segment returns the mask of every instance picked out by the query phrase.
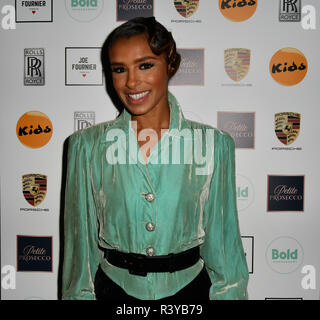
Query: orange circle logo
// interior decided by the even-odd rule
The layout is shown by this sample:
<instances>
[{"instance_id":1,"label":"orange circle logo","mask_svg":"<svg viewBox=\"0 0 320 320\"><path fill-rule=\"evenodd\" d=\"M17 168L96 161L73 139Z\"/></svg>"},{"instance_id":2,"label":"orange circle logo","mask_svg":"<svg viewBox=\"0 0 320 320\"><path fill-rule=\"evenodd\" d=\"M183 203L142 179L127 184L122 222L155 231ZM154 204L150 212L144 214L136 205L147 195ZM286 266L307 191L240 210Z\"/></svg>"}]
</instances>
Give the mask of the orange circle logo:
<instances>
[{"instance_id":1,"label":"orange circle logo","mask_svg":"<svg viewBox=\"0 0 320 320\"><path fill-rule=\"evenodd\" d=\"M53 129L52 124L50 120L44 113L37 111L29 111L21 116L17 123L16 132L17 136L21 143L28 147L33 148L40 148L47 144L51 138Z\"/></svg>"},{"instance_id":2,"label":"orange circle logo","mask_svg":"<svg viewBox=\"0 0 320 320\"><path fill-rule=\"evenodd\" d=\"M290 86L295 85L302 81L305 76L307 72L308 66L307 61L303 53L298 50L294 48L287 47L279 50L275 53L271 59L269 66L270 73L274 80L283 85Z\"/></svg>"},{"instance_id":3,"label":"orange circle logo","mask_svg":"<svg viewBox=\"0 0 320 320\"><path fill-rule=\"evenodd\" d=\"M253 15L256 10L257 6L257 0L219 0L219 8L224 17L230 20L235 22L239 22L244 21L248 19Z\"/></svg>"}]
</instances>

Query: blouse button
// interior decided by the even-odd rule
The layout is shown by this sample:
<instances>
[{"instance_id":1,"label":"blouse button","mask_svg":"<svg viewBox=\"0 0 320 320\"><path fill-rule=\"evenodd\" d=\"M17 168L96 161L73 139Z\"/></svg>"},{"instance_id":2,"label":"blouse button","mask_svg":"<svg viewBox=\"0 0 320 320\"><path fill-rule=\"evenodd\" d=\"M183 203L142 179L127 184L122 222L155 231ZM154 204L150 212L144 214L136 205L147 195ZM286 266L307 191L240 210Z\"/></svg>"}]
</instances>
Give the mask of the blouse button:
<instances>
[{"instance_id":1,"label":"blouse button","mask_svg":"<svg viewBox=\"0 0 320 320\"><path fill-rule=\"evenodd\" d=\"M155 199L155 195L152 193L148 193L145 195L145 199L149 202L151 202Z\"/></svg>"},{"instance_id":2,"label":"blouse button","mask_svg":"<svg viewBox=\"0 0 320 320\"><path fill-rule=\"evenodd\" d=\"M151 222L148 222L146 225L146 229L149 231L153 231L155 229L155 225Z\"/></svg>"},{"instance_id":3,"label":"blouse button","mask_svg":"<svg viewBox=\"0 0 320 320\"><path fill-rule=\"evenodd\" d=\"M146 250L147 255L150 256L154 256L155 252L155 249L152 247L148 247Z\"/></svg>"}]
</instances>

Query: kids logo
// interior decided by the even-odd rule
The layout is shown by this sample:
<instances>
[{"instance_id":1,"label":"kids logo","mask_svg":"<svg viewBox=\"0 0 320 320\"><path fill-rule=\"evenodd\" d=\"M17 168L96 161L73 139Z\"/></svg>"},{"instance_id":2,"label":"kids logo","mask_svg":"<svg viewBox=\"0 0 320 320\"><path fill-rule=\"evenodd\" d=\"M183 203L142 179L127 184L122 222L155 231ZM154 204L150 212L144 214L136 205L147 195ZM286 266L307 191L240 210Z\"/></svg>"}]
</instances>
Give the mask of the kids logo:
<instances>
[{"instance_id":1,"label":"kids logo","mask_svg":"<svg viewBox=\"0 0 320 320\"><path fill-rule=\"evenodd\" d=\"M39 111L29 111L22 115L18 121L16 128L16 133L19 140L22 144L28 147L33 148L40 148L47 144L52 137L53 129L52 124L48 116L43 113Z\"/></svg>"},{"instance_id":2,"label":"kids logo","mask_svg":"<svg viewBox=\"0 0 320 320\"><path fill-rule=\"evenodd\" d=\"M89 22L95 19L99 16L103 9L104 5L104 0L65 0L65 6L68 13L73 19L79 22Z\"/></svg>"},{"instance_id":3,"label":"kids logo","mask_svg":"<svg viewBox=\"0 0 320 320\"><path fill-rule=\"evenodd\" d=\"M22 176L22 183L23 193L24 197L29 204L35 207L42 203L46 195L47 191L47 177L46 175L38 174L26 174Z\"/></svg>"},{"instance_id":4,"label":"kids logo","mask_svg":"<svg viewBox=\"0 0 320 320\"><path fill-rule=\"evenodd\" d=\"M280 237L273 240L269 245L266 251L266 259L268 264L272 270L278 273L285 274L291 273L295 271L300 266L303 261L304 254L302 246L298 242L298 241L293 238L289 237Z\"/></svg>"},{"instance_id":5,"label":"kids logo","mask_svg":"<svg viewBox=\"0 0 320 320\"><path fill-rule=\"evenodd\" d=\"M288 86L296 85L303 80L306 74L308 69L308 65L307 60L303 53L298 50L294 48L288 47L281 49L274 54L270 61L269 68L270 73L273 79L280 84Z\"/></svg>"},{"instance_id":6,"label":"kids logo","mask_svg":"<svg viewBox=\"0 0 320 320\"><path fill-rule=\"evenodd\" d=\"M287 112L284 112L280 113L276 113L275 116L274 120L275 130L276 135L280 142L281 142L286 145L289 145L294 142L297 138L299 134L300 130L300 121L301 117L299 113Z\"/></svg>"},{"instance_id":7,"label":"kids logo","mask_svg":"<svg viewBox=\"0 0 320 320\"><path fill-rule=\"evenodd\" d=\"M237 48L234 48L230 49L226 49L224 52L224 58L225 70L228 75L231 79L235 81L239 81L243 79L247 74L249 70L250 64L250 51L249 49Z\"/></svg>"},{"instance_id":8,"label":"kids logo","mask_svg":"<svg viewBox=\"0 0 320 320\"><path fill-rule=\"evenodd\" d=\"M198 8L200 0L180 0L178 1L174 1L174 4L177 11L180 15L186 18L188 18L194 14Z\"/></svg>"},{"instance_id":9,"label":"kids logo","mask_svg":"<svg viewBox=\"0 0 320 320\"><path fill-rule=\"evenodd\" d=\"M248 19L255 13L257 6L257 0L219 0L219 8L224 17L230 20L235 22L239 22L244 21Z\"/></svg>"}]
</instances>

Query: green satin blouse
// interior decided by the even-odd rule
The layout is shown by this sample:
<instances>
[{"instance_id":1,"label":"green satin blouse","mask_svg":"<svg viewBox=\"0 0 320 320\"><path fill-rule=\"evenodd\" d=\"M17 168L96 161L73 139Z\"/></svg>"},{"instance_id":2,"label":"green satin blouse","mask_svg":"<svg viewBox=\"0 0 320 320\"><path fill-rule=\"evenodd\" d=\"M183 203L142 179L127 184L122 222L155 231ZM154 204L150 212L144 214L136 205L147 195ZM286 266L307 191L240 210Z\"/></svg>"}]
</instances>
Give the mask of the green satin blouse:
<instances>
[{"instance_id":1,"label":"green satin blouse","mask_svg":"<svg viewBox=\"0 0 320 320\"><path fill-rule=\"evenodd\" d=\"M125 110L115 119L74 133L69 140L65 204L64 228L65 240L62 285L62 299L95 299L94 280L99 264L104 272L130 295L143 300L153 300L173 295L193 280L200 272L204 264L211 280L210 299L247 299L248 271L239 230L236 202L234 141L228 134L207 125L185 119L178 103L173 95L169 92L170 118L169 128L152 150L145 166L131 122L131 115ZM158 273L148 273L146 277L130 274L127 269L118 268L108 263L104 257L104 247L126 252L160 255L184 251L195 246L200 246L201 258L195 265L181 271Z\"/></svg>"}]
</instances>

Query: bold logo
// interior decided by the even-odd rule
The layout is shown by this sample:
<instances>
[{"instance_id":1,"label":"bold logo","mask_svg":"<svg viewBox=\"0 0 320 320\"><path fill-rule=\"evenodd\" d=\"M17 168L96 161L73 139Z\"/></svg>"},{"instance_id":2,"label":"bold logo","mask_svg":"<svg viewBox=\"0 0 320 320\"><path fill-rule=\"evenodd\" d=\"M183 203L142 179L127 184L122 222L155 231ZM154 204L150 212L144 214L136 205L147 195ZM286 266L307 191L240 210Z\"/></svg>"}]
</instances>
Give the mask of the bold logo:
<instances>
[{"instance_id":1,"label":"bold logo","mask_svg":"<svg viewBox=\"0 0 320 320\"><path fill-rule=\"evenodd\" d=\"M279 175L268 175L268 191L267 210L268 212L277 211L304 211L304 175L289 176Z\"/></svg>"},{"instance_id":2,"label":"bold logo","mask_svg":"<svg viewBox=\"0 0 320 320\"><path fill-rule=\"evenodd\" d=\"M38 174L27 174L22 176L22 183L23 193L24 197L28 203L35 207L39 205L44 199L46 195L47 191L47 177L46 175Z\"/></svg>"},{"instance_id":3,"label":"bold logo","mask_svg":"<svg viewBox=\"0 0 320 320\"><path fill-rule=\"evenodd\" d=\"M37 49L24 49L24 85L44 85L45 83L44 64L44 49L40 48L35 48Z\"/></svg>"},{"instance_id":4,"label":"bold logo","mask_svg":"<svg viewBox=\"0 0 320 320\"><path fill-rule=\"evenodd\" d=\"M65 6L68 13L73 19L79 22L89 22L97 18L103 10L104 2L103 0L65 0Z\"/></svg>"},{"instance_id":5,"label":"bold logo","mask_svg":"<svg viewBox=\"0 0 320 320\"><path fill-rule=\"evenodd\" d=\"M300 266L303 261L304 252L302 246L298 242L298 241L290 237L280 237L273 240L269 245L266 251L266 259L269 266L276 272L284 274L293 272Z\"/></svg>"},{"instance_id":6,"label":"bold logo","mask_svg":"<svg viewBox=\"0 0 320 320\"><path fill-rule=\"evenodd\" d=\"M255 147L255 112L217 112L217 124L218 128L229 133L233 138L235 142L235 148L254 149Z\"/></svg>"},{"instance_id":7,"label":"bold logo","mask_svg":"<svg viewBox=\"0 0 320 320\"><path fill-rule=\"evenodd\" d=\"M307 73L308 65L307 61L305 57L302 52L294 48L287 47L279 50L275 53L271 59L269 66L270 73L274 80L283 85L290 86L295 85L302 81Z\"/></svg>"},{"instance_id":8,"label":"bold logo","mask_svg":"<svg viewBox=\"0 0 320 320\"><path fill-rule=\"evenodd\" d=\"M253 274L254 255L254 237L252 236L241 236L243 246L247 264L249 274Z\"/></svg>"},{"instance_id":9,"label":"bold logo","mask_svg":"<svg viewBox=\"0 0 320 320\"><path fill-rule=\"evenodd\" d=\"M235 81L239 81L243 79L247 74L249 70L250 62L250 51L249 49L237 48L234 48L230 49L226 49L224 52L224 58L225 70L228 75L231 79Z\"/></svg>"},{"instance_id":10,"label":"bold logo","mask_svg":"<svg viewBox=\"0 0 320 320\"><path fill-rule=\"evenodd\" d=\"M242 175L238 174L237 174L236 178L237 198L237 205L238 211L240 211L244 210L250 206L253 202L254 198L254 189L252 184L249 180L249 179Z\"/></svg>"},{"instance_id":11,"label":"bold logo","mask_svg":"<svg viewBox=\"0 0 320 320\"><path fill-rule=\"evenodd\" d=\"M95 112L89 111L87 112L74 112L74 131L81 130L89 127L95 124Z\"/></svg>"},{"instance_id":12,"label":"bold logo","mask_svg":"<svg viewBox=\"0 0 320 320\"><path fill-rule=\"evenodd\" d=\"M219 8L221 13L228 19L235 22L239 22L244 21L248 19L255 13L257 6L257 0L219 0Z\"/></svg>"},{"instance_id":13,"label":"bold logo","mask_svg":"<svg viewBox=\"0 0 320 320\"><path fill-rule=\"evenodd\" d=\"M16 0L16 23L29 22L53 22L53 0L39 1L30 1Z\"/></svg>"},{"instance_id":14,"label":"bold logo","mask_svg":"<svg viewBox=\"0 0 320 320\"><path fill-rule=\"evenodd\" d=\"M179 1L174 1L174 3L175 7L179 14L186 18L187 18L193 15L198 8L199 4L199 0L177 0Z\"/></svg>"},{"instance_id":15,"label":"bold logo","mask_svg":"<svg viewBox=\"0 0 320 320\"><path fill-rule=\"evenodd\" d=\"M279 13L279 21L292 22L300 21L301 19L301 0L280 0Z\"/></svg>"},{"instance_id":16,"label":"bold logo","mask_svg":"<svg viewBox=\"0 0 320 320\"><path fill-rule=\"evenodd\" d=\"M170 81L169 85L195 85L204 86L204 49L178 49L178 51L181 55L181 61L180 66L177 72Z\"/></svg>"},{"instance_id":17,"label":"bold logo","mask_svg":"<svg viewBox=\"0 0 320 320\"><path fill-rule=\"evenodd\" d=\"M18 121L16 128L16 132L17 136L21 143L28 147L33 148L38 148L42 147L48 143L52 136L53 130L52 124L49 118L43 113L39 111L29 111L22 115Z\"/></svg>"},{"instance_id":18,"label":"bold logo","mask_svg":"<svg viewBox=\"0 0 320 320\"><path fill-rule=\"evenodd\" d=\"M33 236L17 235L17 272L26 271L37 271L52 272L53 261L52 256L52 236Z\"/></svg>"},{"instance_id":19,"label":"bold logo","mask_svg":"<svg viewBox=\"0 0 320 320\"><path fill-rule=\"evenodd\" d=\"M117 21L125 21L138 17L150 17L154 16L154 5L153 0L117 0Z\"/></svg>"},{"instance_id":20,"label":"bold logo","mask_svg":"<svg viewBox=\"0 0 320 320\"><path fill-rule=\"evenodd\" d=\"M102 67L100 61L100 54L101 48L90 47L86 48L82 48L65 48L65 73L65 85L82 86L80 85L90 86L94 86L103 85L103 78Z\"/></svg>"},{"instance_id":21,"label":"bold logo","mask_svg":"<svg viewBox=\"0 0 320 320\"><path fill-rule=\"evenodd\" d=\"M283 112L281 113L276 113L275 116L275 132L277 137L283 144L288 145L294 142L297 138L299 134L300 130L300 121L301 117L299 113L287 112Z\"/></svg>"}]
</instances>

